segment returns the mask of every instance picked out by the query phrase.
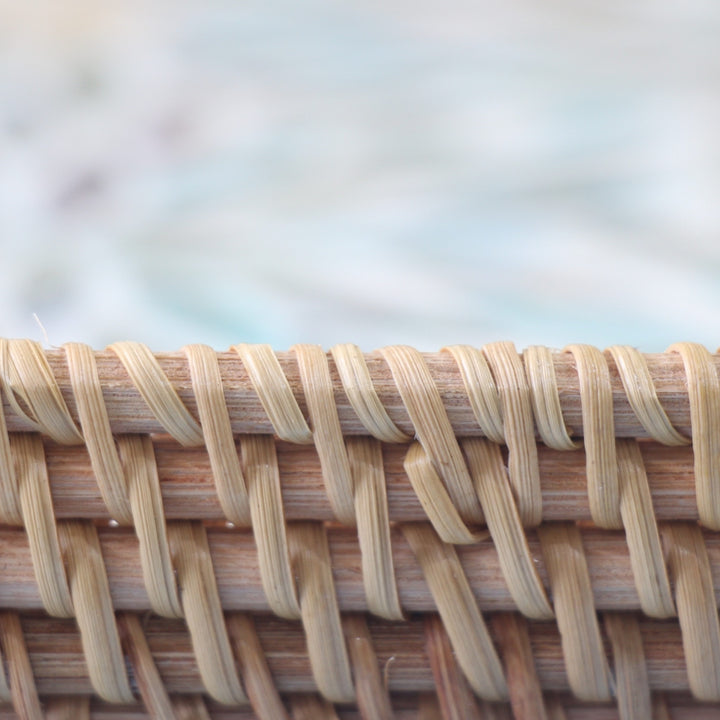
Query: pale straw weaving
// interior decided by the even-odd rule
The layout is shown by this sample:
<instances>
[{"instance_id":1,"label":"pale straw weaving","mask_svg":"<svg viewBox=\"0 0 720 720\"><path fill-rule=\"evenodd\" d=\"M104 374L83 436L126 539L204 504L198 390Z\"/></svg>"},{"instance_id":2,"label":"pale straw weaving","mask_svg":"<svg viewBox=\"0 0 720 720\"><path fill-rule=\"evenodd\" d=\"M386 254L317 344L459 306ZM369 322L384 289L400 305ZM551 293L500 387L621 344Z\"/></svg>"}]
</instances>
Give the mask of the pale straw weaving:
<instances>
[{"instance_id":1,"label":"pale straw weaving","mask_svg":"<svg viewBox=\"0 0 720 720\"><path fill-rule=\"evenodd\" d=\"M572 345L559 352L536 346L519 353L511 343L448 347L430 355L399 345L367 354L348 344L325 350L306 344L278 354L268 347L240 344L223 353L198 344L157 356L141 343L119 342L98 353L78 343L47 351L27 340L0 340L0 492L0 670L0 718L115 720L214 718L225 720L438 719L551 720L708 718L720 715L720 378L720 357L690 342L674 345L664 354L644 355L632 348Z\"/></svg>"}]
</instances>

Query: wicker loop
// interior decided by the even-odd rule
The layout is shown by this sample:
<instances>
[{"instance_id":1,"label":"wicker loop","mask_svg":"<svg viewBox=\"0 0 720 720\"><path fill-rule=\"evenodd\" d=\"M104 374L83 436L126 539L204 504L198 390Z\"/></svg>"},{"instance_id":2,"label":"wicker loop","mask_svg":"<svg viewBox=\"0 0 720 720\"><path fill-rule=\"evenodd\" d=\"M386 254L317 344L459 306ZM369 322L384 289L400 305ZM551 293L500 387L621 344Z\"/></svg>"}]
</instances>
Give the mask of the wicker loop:
<instances>
[{"instance_id":1,"label":"wicker loop","mask_svg":"<svg viewBox=\"0 0 720 720\"><path fill-rule=\"evenodd\" d=\"M613 413L613 399L607 362L600 351L588 345L573 345L566 348L575 358L580 384L584 431L584 446L586 451L588 492L591 513L595 524L605 528L621 528L622 524L615 444Z\"/></svg>"},{"instance_id":2,"label":"wicker loop","mask_svg":"<svg viewBox=\"0 0 720 720\"><path fill-rule=\"evenodd\" d=\"M34 572L44 607L50 615L58 617L72 617L74 613L73 604L60 549L49 486L42 442L38 435L16 434L11 436L10 446L15 462L19 488L19 497L23 520L31 551Z\"/></svg>"},{"instance_id":3,"label":"wicker loop","mask_svg":"<svg viewBox=\"0 0 720 720\"><path fill-rule=\"evenodd\" d=\"M351 472L333 394L333 387L326 355L319 346L307 345L296 345L293 349L297 358L301 379L311 421L314 442L319 456L327 493L338 520L346 524L354 524L355 518Z\"/></svg>"},{"instance_id":4,"label":"wicker loop","mask_svg":"<svg viewBox=\"0 0 720 720\"><path fill-rule=\"evenodd\" d=\"M247 478L253 533L258 551L259 568L266 597L273 612L284 618L295 619L300 618L300 611L291 564L282 501L277 457L272 439L264 436L244 436L241 442L243 466Z\"/></svg>"},{"instance_id":5,"label":"wicker loop","mask_svg":"<svg viewBox=\"0 0 720 720\"><path fill-rule=\"evenodd\" d=\"M508 448L508 475L515 494L519 514L524 526L533 527L542 521L542 499L540 485L537 452L534 435L534 426L529 387L522 363L512 343L503 342L485 345L482 349L493 373L498 389L504 423L505 442Z\"/></svg>"},{"instance_id":6,"label":"wicker loop","mask_svg":"<svg viewBox=\"0 0 720 720\"><path fill-rule=\"evenodd\" d=\"M80 631L84 653L88 663L88 672L95 691L105 700L117 703L132 702L133 698L127 675L114 614L108 581L96 528L90 522L66 522L59 525L58 530L66 559L68 580L76 617Z\"/></svg>"},{"instance_id":7,"label":"wicker loop","mask_svg":"<svg viewBox=\"0 0 720 720\"><path fill-rule=\"evenodd\" d=\"M389 620L401 620L403 616L398 596L392 553L381 445L373 439L363 438L348 438L347 448L354 487L355 513L362 559L362 570L368 606L371 612Z\"/></svg>"},{"instance_id":8,"label":"wicker loop","mask_svg":"<svg viewBox=\"0 0 720 720\"><path fill-rule=\"evenodd\" d=\"M449 352L453 357L457 365L476 420L486 437L499 444L504 443L505 439L505 433L498 389L485 356L479 349L463 345L456 345L443 348L443 352Z\"/></svg>"},{"instance_id":9,"label":"wicker loop","mask_svg":"<svg viewBox=\"0 0 720 720\"><path fill-rule=\"evenodd\" d=\"M189 345L184 348L187 357L205 445L209 456L219 500L228 521L242 525L247 525L251 523L248 495L233 437L229 416L224 396L222 380L216 354L210 347L201 345Z\"/></svg>"},{"instance_id":10,"label":"wicker loop","mask_svg":"<svg viewBox=\"0 0 720 720\"><path fill-rule=\"evenodd\" d=\"M652 717L650 690L647 673L647 668L641 635L636 616L610 613L604 616L606 630L611 643L614 660L616 689L621 720L642 720Z\"/></svg>"},{"instance_id":11,"label":"wicker loop","mask_svg":"<svg viewBox=\"0 0 720 720\"><path fill-rule=\"evenodd\" d=\"M7 682L3 665L3 670L0 674L0 696L4 702L12 701L15 710L19 717L29 720L42 720L43 714L35 682L19 617L15 612L2 612L0 616L0 641L7 664L9 679L9 689Z\"/></svg>"},{"instance_id":12,"label":"wicker loop","mask_svg":"<svg viewBox=\"0 0 720 720\"><path fill-rule=\"evenodd\" d=\"M563 418L556 375L551 350L542 346L530 346L523 352L523 360L528 381L530 386L533 408L538 431L544 443L549 447L559 450L576 450L580 445L571 439Z\"/></svg>"},{"instance_id":13,"label":"wicker loop","mask_svg":"<svg viewBox=\"0 0 720 720\"><path fill-rule=\"evenodd\" d=\"M294 570L298 578L298 591L302 620L306 635L310 662L318 688L324 697L331 702L353 702L355 695L347 650L345 644L332 576L332 568L325 528L314 524L304 523L291 525L289 529L290 550Z\"/></svg>"},{"instance_id":14,"label":"wicker loop","mask_svg":"<svg viewBox=\"0 0 720 720\"><path fill-rule=\"evenodd\" d=\"M272 349L266 345L256 345L239 344L232 347L241 358L254 389L267 414L278 437L288 442L308 444L313 442L312 433L295 398L289 383Z\"/></svg>"},{"instance_id":15,"label":"wicker loop","mask_svg":"<svg viewBox=\"0 0 720 720\"><path fill-rule=\"evenodd\" d=\"M675 585L675 598L681 630L689 683L694 696L703 701L720 701L720 626L708 554L699 527L684 523L668 523L663 528L663 536L667 543L668 566Z\"/></svg>"},{"instance_id":16,"label":"wicker loop","mask_svg":"<svg viewBox=\"0 0 720 720\"><path fill-rule=\"evenodd\" d=\"M138 342L118 342L107 347L118 356L135 386L165 430L184 446L192 447L203 444L203 434L200 426L184 405L148 347Z\"/></svg>"},{"instance_id":17,"label":"wicker loop","mask_svg":"<svg viewBox=\"0 0 720 720\"><path fill-rule=\"evenodd\" d=\"M135 615L130 613L124 613L118 617L118 624L122 639L123 646L129 659L138 688L144 704L151 717L164 718L174 718L175 714L173 708L172 703L163 683L153 658L139 618Z\"/></svg>"},{"instance_id":18,"label":"wicker loop","mask_svg":"<svg viewBox=\"0 0 720 720\"><path fill-rule=\"evenodd\" d=\"M492 627L498 640L505 667L511 707L515 718L519 720L529 720L533 718L540 720L552 720L546 709L540 681L538 677L528 631L528 625L524 618L512 613L499 613L492 618Z\"/></svg>"},{"instance_id":19,"label":"wicker loop","mask_svg":"<svg viewBox=\"0 0 720 720\"><path fill-rule=\"evenodd\" d=\"M580 533L575 526L567 524L542 525L539 530L543 553L550 580L558 626L560 630L567 674L573 691L579 698L589 701L606 701L612 698L611 678L596 617L590 580Z\"/></svg>"},{"instance_id":20,"label":"wicker loop","mask_svg":"<svg viewBox=\"0 0 720 720\"><path fill-rule=\"evenodd\" d=\"M488 528L497 548L503 574L518 608L524 615L536 619L549 619L553 617L553 612L533 561L508 482L498 446L480 439L467 439L462 443L479 497L484 510Z\"/></svg>"},{"instance_id":21,"label":"wicker loop","mask_svg":"<svg viewBox=\"0 0 720 720\"><path fill-rule=\"evenodd\" d=\"M182 617L182 610L179 598L171 559L156 463L152 444L147 436L118 436L117 443L126 478L127 489L140 548L140 555L145 585L153 610L164 617Z\"/></svg>"},{"instance_id":22,"label":"wicker loop","mask_svg":"<svg viewBox=\"0 0 720 720\"><path fill-rule=\"evenodd\" d=\"M245 614L234 614L226 618L228 633L237 658L240 664L249 700L255 712L260 720L288 720L287 714L283 705L269 669L252 619Z\"/></svg>"},{"instance_id":23,"label":"wicker loop","mask_svg":"<svg viewBox=\"0 0 720 720\"><path fill-rule=\"evenodd\" d=\"M122 465L115 446L103 394L94 353L87 345L71 343L64 346L70 379L86 446L97 482L106 505L112 517L120 523L125 524L132 522L132 513L127 495Z\"/></svg>"},{"instance_id":24,"label":"wicker loop","mask_svg":"<svg viewBox=\"0 0 720 720\"><path fill-rule=\"evenodd\" d=\"M635 414L650 437L663 444L670 445L684 445L690 443L690 439L683 436L673 427L666 413L659 400L645 359L637 349L627 346L611 346L607 351L612 355L629 402Z\"/></svg>"},{"instance_id":25,"label":"wicker loop","mask_svg":"<svg viewBox=\"0 0 720 720\"><path fill-rule=\"evenodd\" d=\"M715 582L720 575L720 359L698 344L674 344L664 356L646 356L629 347L568 346L562 354L534 346L521 354L507 341L481 347L451 346L434 356L396 345L365 356L355 345L337 345L329 352L304 344L278 356L267 346L238 345L223 355L204 345L187 345L180 355L155 356L141 343L117 343L102 355L76 342L46 353L32 341L0 339L0 548L5 570L0 590L0 701L11 702L20 718L90 719L89 687L107 703L142 704L151 718L210 719L218 703L250 706L259 719L338 718L333 702L383 720L406 714L558 720L567 705L616 701L621 720L671 716L680 690L703 702L720 703L720 623ZM682 644L687 675L667 666ZM548 681L561 695L547 694Z\"/></svg>"},{"instance_id":26,"label":"wicker loop","mask_svg":"<svg viewBox=\"0 0 720 720\"><path fill-rule=\"evenodd\" d=\"M362 717L373 718L380 720L393 720L394 714L388 690L383 681L367 623L363 615L349 615L344 618L343 624L347 644L353 667L353 674L356 679L357 704Z\"/></svg>"},{"instance_id":27,"label":"wicker loop","mask_svg":"<svg viewBox=\"0 0 720 720\"><path fill-rule=\"evenodd\" d=\"M720 485L720 421L720 381L709 353L703 346L690 343L680 343L670 346L669 351L679 353L683 361L687 378L687 384L690 407L697 502L701 522L714 530L720 530L720 494L717 490Z\"/></svg>"},{"instance_id":28,"label":"wicker loop","mask_svg":"<svg viewBox=\"0 0 720 720\"><path fill-rule=\"evenodd\" d=\"M453 546L443 543L430 527L419 525L404 525L402 530L420 564L450 639L459 664L474 691L488 701L500 701L507 699L507 689L501 664Z\"/></svg>"},{"instance_id":29,"label":"wicker loop","mask_svg":"<svg viewBox=\"0 0 720 720\"><path fill-rule=\"evenodd\" d=\"M227 704L241 704L247 701L236 670L224 620L205 530L199 523L177 522L168 525L170 544L181 593L181 603L191 636L201 676L208 693L219 702Z\"/></svg>"},{"instance_id":30,"label":"wicker loop","mask_svg":"<svg viewBox=\"0 0 720 720\"><path fill-rule=\"evenodd\" d=\"M23 418L35 431L45 433L61 444L81 444L83 439L72 418L44 353L38 343L28 340L14 340L0 339L0 378L7 398L15 413Z\"/></svg>"},{"instance_id":31,"label":"wicker loop","mask_svg":"<svg viewBox=\"0 0 720 720\"><path fill-rule=\"evenodd\" d=\"M675 616L675 610L669 581L643 461L639 446L636 441L622 439L617 441L618 470L621 490L621 511L636 588L643 611L648 615L661 618Z\"/></svg>"},{"instance_id":32,"label":"wicker loop","mask_svg":"<svg viewBox=\"0 0 720 720\"><path fill-rule=\"evenodd\" d=\"M381 352L389 366L398 389L415 428L417 438L430 459L437 473L443 481L451 498L461 517L467 522L482 522L482 513L470 477L435 383L421 355L414 349L403 346L384 347Z\"/></svg>"},{"instance_id":33,"label":"wicker loop","mask_svg":"<svg viewBox=\"0 0 720 720\"><path fill-rule=\"evenodd\" d=\"M373 385L372 379L363 355L357 346L351 344L335 345L330 351L341 379L344 390L353 408L370 435L378 440L389 443L405 443L411 439L397 427L390 418L381 402Z\"/></svg>"}]
</instances>

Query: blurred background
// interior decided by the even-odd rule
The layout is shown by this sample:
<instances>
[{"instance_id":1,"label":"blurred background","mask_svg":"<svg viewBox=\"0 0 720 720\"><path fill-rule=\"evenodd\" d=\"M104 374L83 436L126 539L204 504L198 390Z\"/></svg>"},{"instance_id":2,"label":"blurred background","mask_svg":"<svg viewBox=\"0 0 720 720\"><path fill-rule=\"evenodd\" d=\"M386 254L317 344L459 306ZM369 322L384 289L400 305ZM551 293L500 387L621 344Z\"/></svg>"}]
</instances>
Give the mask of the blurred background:
<instances>
[{"instance_id":1,"label":"blurred background","mask_svg":"<svg viewBox=\"0 0 720 720\"><path fill-rule=\"evenodd\" d=\"M189 342L206 342L220 350L236 342L269 342L279 351L296 342L355 342L366 350L397 342L435 351L445 344L514 340L516 344L627 343L655 353L674 341L695 340L715 349L720 340L720 6L708 0L613 3L560 0L495 3L480 1L241 3L216 0L92 2L88 0L0 2L0 335L31 337L54 345L76 339L100 348L117 339L143 340L155 350L174 350Z\"/></svg>"}]
</instances>

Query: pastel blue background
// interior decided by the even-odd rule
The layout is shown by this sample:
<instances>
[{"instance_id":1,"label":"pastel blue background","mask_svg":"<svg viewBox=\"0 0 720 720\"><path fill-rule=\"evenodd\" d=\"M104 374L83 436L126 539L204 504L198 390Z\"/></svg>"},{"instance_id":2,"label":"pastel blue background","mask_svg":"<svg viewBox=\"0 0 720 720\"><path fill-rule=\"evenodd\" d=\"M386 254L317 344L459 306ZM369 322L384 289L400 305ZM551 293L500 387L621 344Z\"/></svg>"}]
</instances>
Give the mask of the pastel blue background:
<instances>
[{"instance_id":1,"label":"pastel blue background","mask_svg":"<svg viewBox=\"0 0 720 720\"><path fill-rule=\"evenodd\" d=\"M408 343L429 351L448 343L513 339L517 344L630 343L650 353L682 339L720 345L720 5L707 1L568 2L347 2L93 2L86 0L0 2L0 334L45 339L32 314L37 314L52 345L78 339L99 347L118 339L140 339L159 351L204 341L221 350L238 341L268 342L281 350L296 342L356 342L366 350L392 343Z\"/></svg>"}]
</instances>

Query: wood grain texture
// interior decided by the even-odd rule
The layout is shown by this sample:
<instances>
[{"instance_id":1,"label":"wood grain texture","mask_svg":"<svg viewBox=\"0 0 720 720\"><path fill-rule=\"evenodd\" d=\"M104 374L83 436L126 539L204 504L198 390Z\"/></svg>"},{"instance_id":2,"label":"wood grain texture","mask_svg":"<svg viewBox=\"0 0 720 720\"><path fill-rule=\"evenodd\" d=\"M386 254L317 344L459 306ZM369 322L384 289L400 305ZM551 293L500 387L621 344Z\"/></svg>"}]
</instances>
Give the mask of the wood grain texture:
<instances>
[{"instance_id":1,"label":"wood grain texture","mask_svg":"<svg viewBox=\"0 0 720 720\"><path fill-rule=\"evenodd\" d=\"M255 613L271 612L262 588L254 539L250 531L212 528L208 530L208 540L222 606L225 611L242 610ZM582 540L588 566L595 607L599 610L627 611L640 609L624 533L583 529ZM113 605L116 610L147 611L150 607L140 565L138 542L131 529L99 528L99 537L108 576ZM0 585L0 609L42 610L42 605L35 578L27 538L22 530L0 528L0 555L3 559L3 581ZM516 607L503 578L495 545L489 538L470 546L457 546L456 551L475 598L483 612L515 611ZM330 527L328 533L334 584L341 612L366 612L368 608L360 568L360 553L356 535L352 529ZM419 564L399 528L392 531L393 555L401 607L407 612L430 612L436 608ZM720 597L720 535L704 531L702 535L712 569L715 593ZM536 532L528 533L530 551L544 585L548 587L547 573Z\"/></svg>"},{"instance_id":2,"label":"wood grain texture","mask_svg":"<svg viewBox=\"0 0 720 720\"><path fill-rule=\"evenodd\" d=\"M98 371L113 433L162 433L163 429L133 384L118 358L109 351L96 352ZM218 359L233 433L272 433L272 427L243 365L235 353L219 352ZM480 431L455 362L449 353L424 353L423 357L437 386L451 424L457 436L479 435ZM659 399L673 425L684 435L690 432L690 410L683 363L678 354L665 353L644 355ZM572 436L582 436L583 430L578 377L574 359L570 353L554 353L553 358L563 416ZM378 352L364 355L379 398L393 421L405 434L414 435L414 430L386 362ZM618 437L647 437L646 433L631 409L612 357L607 353L613 397L615 433ZM160 366L192 415L198 417L187 360L182 352L155 354ZM344 393L333 359L328 356L335 400L343 434L367 434ZM64 350L53 349L45 352L48 362L73 417L77 420L77 410L71 388ZM307 411L297 364L293 352L278 352L278 360L303 411ZM9 431L27 431L33 429L5 403L4 408ZM713 355L715 369L720 371L720 356Z\"/></svg>"},{"instance_id":3,"label":"wood grain texture","mask_svg":"<svg viewBox=\"0 0 720 720\"><path fill-rule=\"evenodd\" d=\"M92 694L78 632L72 621L25 616L21 621L38 691L41 696ZM379 667L385 668L384 677L394 703L399 693L435 692L435 680L426 648L427 635L424 619L414 618L400 625L369 619L368 626ZM263 616L254 619L259 639L277 688L281 695L316 692L300 623ZM203 687L187 630L182 622L151 617L143 619L143 628L151 654L169 693L203 693ZM688 693L688 681L684 662L680 630L676 623L639 620L639 627L647 658L650 689L671 693ZM568 693L569 689L557 627L552 623L532 623L529 627L529 636L540 682L544 692Z\"/></svg>"},{"instance_id":4,"label":"wood grain texture","mask_svg":"<svg viewBox=\"0 0 720 720\"><path fill-rule=\"evenodd\" d=\"M173 519L225 520L218 498L207 453L204 448L183 448L167 437L154 438L155 459L157 463L165 518ZM663 520L696 520L698 516L694 482L692 449L688 447L667 447L648 441L639 444L657 518ZM83 446L62 446L46 441L45 451L55 514L59 518L94 518L107 521L111 517L104 503L92 470L87 452ZM284 511L287 520L331 521L335 519L326 493L318 456L313 447L277 442L277 451ZM544 521L590 520L584 451L555 451L539 444L538 453L543 504ZM426 520L426 515L403 467L407 445L383 445L382 451L390 520L396 522L412 522Z\"/></svg>"},{"instance_id":5,"label":"wood grain texture","mask_svg":"<svg viewBox=\"0 0 720 720\"><path fill-rule=\"evenodd\" d=\"M440 714L432 714L428 708L433 696L426 694L405 693L393 695L394 720L440 720ZM720 712L720 704L696 704L684 693L675 693L668 696L667 707L674 720L715 720ZM557 695L558 706L564 708L564 720L622 720L619 716L617 709L610 705L588 704L580 703L568 695ZM88 720L157 720L139 705L127 706L114 706L94 701L89 706ZM212 720L258 720L258 716L248 708L228 708L215 703L207 702L207 716ZM70 704L72 699L50 697L45 704L48 720L78 720L82 717ZM340 707L335 710L340 720L366 720L357 709ZM6 706L0 706L0 720L19 720L18 715ZM181 703L193 696L175 695L172 700ZM658 715L656 720L666 720L668 715ZM59 704L66 710L66 714L59 714ZM196 720L194 716L180 715L181 718L192 718Z\"/></svg>"}]
</instances>

